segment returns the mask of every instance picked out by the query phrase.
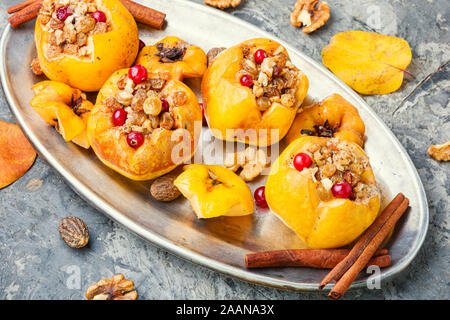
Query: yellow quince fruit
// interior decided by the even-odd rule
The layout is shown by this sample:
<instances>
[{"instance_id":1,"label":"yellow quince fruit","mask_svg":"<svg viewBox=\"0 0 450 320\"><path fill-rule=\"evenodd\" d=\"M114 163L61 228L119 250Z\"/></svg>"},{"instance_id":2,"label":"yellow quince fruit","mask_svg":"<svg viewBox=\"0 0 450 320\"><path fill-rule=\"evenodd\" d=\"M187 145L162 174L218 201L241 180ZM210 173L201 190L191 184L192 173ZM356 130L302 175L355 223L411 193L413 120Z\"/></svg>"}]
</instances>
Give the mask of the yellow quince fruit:
<instances>
[{"instance_id":1,"label":"yellow quince fruit","mask_svg":"<svg viewBox=\"0 0 450 320\"><path fill-rule=\"evenodd\" d=\"M179 175L174 182L175 185L180 191L190 202L193 210L198 218L210 218L222 216L240 216L252 214L254 210L253 198L250 190L246 183L237 175L231 170L221 166L215 165L192 164L184 167L184 172Z\"/></svg>"}]
</instances>

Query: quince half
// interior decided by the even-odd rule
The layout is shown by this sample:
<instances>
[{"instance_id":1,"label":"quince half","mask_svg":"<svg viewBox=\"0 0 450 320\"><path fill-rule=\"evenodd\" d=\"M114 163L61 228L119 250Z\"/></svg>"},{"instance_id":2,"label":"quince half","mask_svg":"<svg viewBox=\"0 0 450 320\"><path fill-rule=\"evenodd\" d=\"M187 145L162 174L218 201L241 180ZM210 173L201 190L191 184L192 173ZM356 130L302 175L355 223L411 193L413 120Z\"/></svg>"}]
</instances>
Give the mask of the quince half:
<instances>
[{"instance_id":1,"label":"quince half","mask_svg":"<svg viewBox=\"0 0 450 320\"><path fill-rule=\"evenodd\" d=\"M150 71L168 79L174 79L182 81L185 78L194 78L203 76L204 73L207 67L207 57L205 53L200 47L188 44L186 41L174 36L169 36L151 46L146 46L143 48L138 56L136 63L144 66Z\"/></svg>"},{"instance_id":2,"label":"quince half","mask_svg":"<svg viewBox=\"0 0 450 320\"><path fill-rule=\"evenodd\" d=\"M380 205L380 196L372 169L368 158L360 146L354 143L336 139L308 136L303 136L290 144L283 152L272 167L266 184L265 193L267 202L271 210L311 248L335 248L349 244L364 232L372 223L379 213ZM300 153L307 154L311 159L311 165L300 171L294 167L293 160ZM336 183L351 185L351 196L344 198L339 196L333 192Z\"/></svg>"},{"instance_id":3,"label":"quince half","mask_svg":"<svg viewBox=\"0 0 450 320\"><path fill-rule=\"evenodd\" d=\"M37 113L50 125L54 127L62 136L66 142L71 141L84 148L88 149L90 145L87 138L86 131L87 124L93 105L90 101L86 100L86 96L78 89L73 88L61 82L53 81L43 81L34 85L32 89L36 95L31 101L30 104Z\"/></svg>"},{"instance_id":4,"label":"quince half","mask_svg":"<svg viewBox=\"0 0 450 320\"><path fill-rule=\"evenodd\" d=\"M212 218L222 216L242 216L252 214L254 210L253 198L250 189L242 179L232 171L221 166L215 165L210 165L192 164L184 167L184 172L179 175L174 182L175 185L180 191L190 202L193 210L198 218Z\"/></svg>"}]
</instances>

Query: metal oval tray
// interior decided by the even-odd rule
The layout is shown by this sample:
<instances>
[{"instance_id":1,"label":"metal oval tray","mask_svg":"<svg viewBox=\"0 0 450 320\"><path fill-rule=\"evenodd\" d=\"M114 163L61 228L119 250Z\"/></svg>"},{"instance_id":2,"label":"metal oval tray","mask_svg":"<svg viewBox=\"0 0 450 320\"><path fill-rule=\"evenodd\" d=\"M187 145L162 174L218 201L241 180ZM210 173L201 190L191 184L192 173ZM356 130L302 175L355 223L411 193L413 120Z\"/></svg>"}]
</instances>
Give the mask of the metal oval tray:
<instances>
[{"instance_id":1,"label":"metal oval tray","mask_svg":"<svg viewBox=\"0 0 450 320\"><path fill-rule=\"evenodd\" d=\"M1 76L3 88L11 110L25 133L41 156L64 177L73 189L92 205L143 238L162 248L185 259L225 274L258 284L292 290L315 290L327 271L307 268L291 268L247 270L244 264L244 254L259 251L305 247L301 240L270 212L257 210L252 216L231 218L225 217L206 220L196 219L186 199L180 199L171 203L161 203L153 200L148 194L150 182L134 182L123 177L101 164L92 151L87 151L63 140L55 130L44 123L28 104L33 96L30 88L36 82L42 80L32 75L29 69L29 63L36 54L33 40L35 24L31 22L15 30L7 26L1 39ZM416 255L425 237L428 224L428 207L422 183L410 158L395 136L367 104L354 92L321 65L279 39L275 39L287 48L293 61L308 77L310 82L309 99L320 99L332 93L339 93L357 107L366 125L366 152L370 157L376 178L382 188L385 202L399 192L403 192L410 200L411 209L396 227L394 234L387 245L392 256L392 265L381 270L382 279L389 278L404 269ZM213 47L230 46L250 38L259 37L275 38L269 34L224 12L187 1L177 0L152 0L151 6L167 13L168 25L164 31L156 31L140 26L140 36L148 45L168 35L176 35L207 50ZM364 287L367 275L362 273L351 288ZM187 81L198 95L200 80ZM253 190L264 183L264 177L250 185Z\"/></svg>"}]
</instances>

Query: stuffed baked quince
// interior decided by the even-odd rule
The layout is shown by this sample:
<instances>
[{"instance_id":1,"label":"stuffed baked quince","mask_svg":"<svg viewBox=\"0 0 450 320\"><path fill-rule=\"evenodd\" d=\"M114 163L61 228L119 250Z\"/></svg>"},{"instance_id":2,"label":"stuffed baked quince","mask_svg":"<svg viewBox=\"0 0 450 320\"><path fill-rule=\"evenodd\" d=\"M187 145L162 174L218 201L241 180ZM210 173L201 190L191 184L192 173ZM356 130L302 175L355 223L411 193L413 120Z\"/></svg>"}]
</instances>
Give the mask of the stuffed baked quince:
<instances>
[{"instance_id":1,"label":"stuffed baked quince","mask_svg":"<svg viewBox=\"0 0 450 320\"><path fill-rule=\"evenodd\" d=\"M86 100L86 95L79 90L71 87L63 83L55 81L43 81L34 85L32 89L36 95L31 101L30 104L37 113L50 125L54 126L66 141L71 141L84 148L88 149L90 145L87 139L86 130L87 122L93 105L90 101Z\"/></svg>"},{"instance_id":2,"label":"stuffed baked quince","mask_svg":"<svg viewBox=\"0 0 450 320\"><path fill-rule=\"evenodd\" d=\"M265 196L270 209L301 237L310 248L332 248L344 246L352 242L365 230L370 226L378 214L380 206L380 197L376 182L368 158L359 145L344 140L304 136L291 143L283 152L272 167L265 189Z\"/></svg>"},{"instance_id":3,"label":"stuffed baked quince","mask_svg":"<svg viewBox=\"0 0 450 320\"><path fill-rule=\"evenodd\" d=\"M151 46L145 46L141 51L137 59L136 63L140 64L146 67L150 72L158 74L163 77L182 81L185 78L193 78L203 76L207 66L207 58L205 53L201 48L189 44L178 37L171 36L165 38Z\"/></svg>"},{"instance_id":4,"label":"stuffed baked quince","mask_svg":"<svg viewBox=\"0 0 450 320\"><path fill-rule=\"evenodd\" d=\"M119 0L45 0L39 14L35 28L35 40L40 66L45 75L52 80L63 82L84 91L98 91L111 74L117 70L131 66L137 55L139 47L138 29L134 18Z\"/></svg>"},{"instance_id":5,"label":"stuffed baked quince","mask_svg":"<svg viewBox=\"0 0 450 320\"><path fill-rule=\"evenodd\" d=\"M306 135L332 138L333 137L339 138L351 142L355 143L362 147L364 146L364 141L365 127L364 123L359 115L358 111L353 105L338 94L332 94L320 102L309 107L305 107L303 111L297 115L293 123L286 136L286 141L289 144L301 136Z\"/></svg>"},{"instance_id":6,"label":"stuffed baked quince","mask_svg":"<svg viewBox=\"0 0 450 320\"><path fill-rule=\"evenodd\" d=\"M291 124L307 93L308 87L308 79L300 70L293 65L285 48L273 40L259 38L246 41L223 51L214 59L204 75L202 83L202 92L205 105L205 111L209 126L215 136L223 140L244 142L252 145L267 146L276 143L285 136Z\"/></svg>"},{"instance_id":7,"label":"stuffed baked quince","mask_svg":"<svg viewBox=\"0 0 450 320\"><path fill-rule=\"evenodd\" d=\"M211 218L221 216L240 216L252 214L254 209L253 198L250 189L243 180L232 171L226 168L215 165L209 165L194 164L185 166L184 171L175 179L174 184L180 191L190 202L193 210L198 218Z\"/></svg>"},{"instance_id":8,"label":"stuffed baked quince","mask_svg":"<svg viewBox=\"0 0 450 320\"><path fill-rule=\"evenodd\" d=\"M88 122L88 138L95 153L104 164L132 180L150 180L165 174L192 157L196 148L200 132L198 128L194 130L196 120L201 129L202 113L197 98L190 88L178 80L164 80L155 75L150 75L142 65L136 65L131 68L117 71L110 77L98 94L96 103Z\"/></svg>"}]
</instances>

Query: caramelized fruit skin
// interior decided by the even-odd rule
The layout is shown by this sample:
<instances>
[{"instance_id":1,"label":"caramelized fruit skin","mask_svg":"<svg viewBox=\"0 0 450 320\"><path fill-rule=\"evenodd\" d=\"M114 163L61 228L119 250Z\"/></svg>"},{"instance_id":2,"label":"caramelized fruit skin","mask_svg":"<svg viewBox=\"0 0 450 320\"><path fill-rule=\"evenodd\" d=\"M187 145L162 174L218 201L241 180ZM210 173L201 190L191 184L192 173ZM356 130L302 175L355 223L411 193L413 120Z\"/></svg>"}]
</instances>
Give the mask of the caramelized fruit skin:
<instances>
[{"instance_id":1,"label":"caramelized fruit skin","mask_svg":"<svg viewBox=\"0 0 450 320\"><path fill-rule=\"evenodd\" d=\"M172 170L178 165L190 159L194 153L197 146L200 132L198 128L194 130L196 121L201 128L202 113L196 97L192 90L183 83L176 80L169 80L160 93L169 95L174 92L181 91L186 94L187 98L185 105L172 107L177 130L156 129L148 136L140 147L135 149L127 143L127 134L123 132L120 126L114 126L113 119L113 111L105 105L106 99L116 96L118 89L116 83L123 75L127 74L129 69L122 69L113 74L100 91L94 108L89 119L87 131L89 141L95 153L104 164L123 175L133 180L148 180L156 178ZM173 157L173 152L177 152L181 149L182 153Z\"/></svg>"}]
</instances>

